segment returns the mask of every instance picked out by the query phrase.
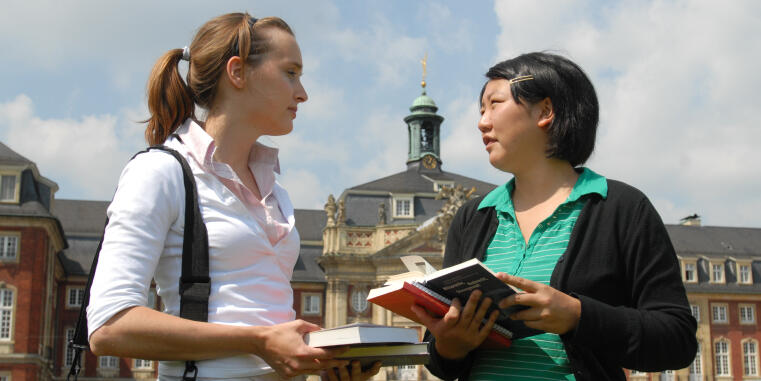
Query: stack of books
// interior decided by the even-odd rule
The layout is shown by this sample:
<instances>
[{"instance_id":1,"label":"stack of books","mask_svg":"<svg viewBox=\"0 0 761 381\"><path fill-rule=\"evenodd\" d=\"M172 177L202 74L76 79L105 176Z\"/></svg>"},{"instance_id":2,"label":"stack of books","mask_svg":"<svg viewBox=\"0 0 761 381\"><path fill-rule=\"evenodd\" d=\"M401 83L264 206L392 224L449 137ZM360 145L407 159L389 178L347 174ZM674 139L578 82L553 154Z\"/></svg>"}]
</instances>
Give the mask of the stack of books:
<instances>
[{"instance_id":1,"label":"stack of books","mask_svg":"<svg viewBox=\"0 0 761 381\"><path fill-rule=\"evenodd\" d=\"M390 366L427 364L429 360L429 354L427 348L428 343L419 341L420 334L418 330L414 328L393 327L364 323L355 323L334 328L311 332L305 335L304 341L311 347L338 347L347 346L347 350L336 357L338 359L359 360L363 369L371 367L375 362L380 361L382 366Z\"/></svg>"}]
</instances>

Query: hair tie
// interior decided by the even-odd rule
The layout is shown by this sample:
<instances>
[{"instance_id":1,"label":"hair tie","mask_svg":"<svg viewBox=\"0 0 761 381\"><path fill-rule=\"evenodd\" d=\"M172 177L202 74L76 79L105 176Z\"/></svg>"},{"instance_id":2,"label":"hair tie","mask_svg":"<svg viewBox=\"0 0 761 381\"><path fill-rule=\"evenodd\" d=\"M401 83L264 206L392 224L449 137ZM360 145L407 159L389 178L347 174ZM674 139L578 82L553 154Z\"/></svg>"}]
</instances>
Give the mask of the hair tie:
<instances>
[{"instance_id":1,"label":"hair tie","mask_svg":"<svg viewBox=\"0 0 761 381\"><path fill-rule=\"evenodd\" d=\"M190 61L190 48L187 46L186 46L183 48L181 60Z\"/></svg>"}]
</instances>

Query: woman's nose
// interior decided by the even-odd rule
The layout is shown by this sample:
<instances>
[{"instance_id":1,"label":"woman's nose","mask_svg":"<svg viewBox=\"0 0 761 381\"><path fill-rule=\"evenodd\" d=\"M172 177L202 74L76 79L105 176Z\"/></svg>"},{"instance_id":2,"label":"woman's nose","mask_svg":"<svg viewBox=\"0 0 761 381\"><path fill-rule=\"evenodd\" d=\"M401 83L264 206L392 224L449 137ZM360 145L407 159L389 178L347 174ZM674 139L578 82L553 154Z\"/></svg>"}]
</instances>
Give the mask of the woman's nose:
<instances>
[{"instance_id":1,"label":"woman's nose","mask_svg":"<svg viewBox=\"0 0 761 381\"><path fill-rule=\"evenodd\" d=\"M484 114L482 114L479 120L477 125L478 129L482 132L486 132L491 129L491 123L490 119L485 112Z\"/></svg>"}]
</instances>

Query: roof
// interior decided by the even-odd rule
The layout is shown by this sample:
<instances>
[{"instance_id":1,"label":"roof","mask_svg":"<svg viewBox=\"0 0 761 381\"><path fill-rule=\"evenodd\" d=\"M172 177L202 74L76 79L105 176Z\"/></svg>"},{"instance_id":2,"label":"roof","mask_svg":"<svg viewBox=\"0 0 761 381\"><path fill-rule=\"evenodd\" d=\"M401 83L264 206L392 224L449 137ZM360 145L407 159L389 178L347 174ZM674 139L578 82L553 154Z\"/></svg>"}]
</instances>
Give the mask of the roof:
<instances>
[{"instance_id":1,"label":"roof","mask_svg":"<svg viewBox=\"0 0 761 381\"><path fill-rule=\"evenodd\" d=\"M95 201L60 199L56 199L52 204L51 212L58 217L62 224L65 232L67 236L80 235L98 235L102 234L106 217L106 211L110 202L106 201Z\"/></svg>"},{"instance_id":2,"label":"roof","mask_svg":"<svg viewBox=\"0 0 761 381\"><path fill-rule=\"evenodd\" d=\"M293 282L326 282L325 274L322 269L317 263L317 259L322 255L322 245L302 245L299 253L299 257L295 266L292 279Z\"/></svg>"},{"instance_id":3,"label":"roof","mask_svg":"<svg viewBox=\"0 0 761 381\"><path fill-rule=\"evenodd\" d=\"M326 224L327 217L325 211L321 210L303 209L295 209L294 214L296 222L296 227L299 233L301 240L314 241L322 241L322 232Z\"/></svg>"},{"instance_id":4,"label":"roof","mask_svg":"<svg viewBox=\"0 0 761 381\"><path fill-rule=\"evenodd\" d=\"M38 201L28 201L21 204L0 204L0 216L27 217L54 217L46 208L43 204Z\"/></svg>"},{"instance_id":5,"label":"roof","mask_svg":"<svg viewBox=\"0 0 761 381\"><path fill-rule=\"evenodd\" d=\"M749 228L702 226L666 225L670 237L677 252L681 255L730 256L740 257L761 256L761 228Z\"/></svg>"},{"instance_id":6,"label":"roof","mask_svg":"<svg viewBox=\"0 0 761 381\"><path fill-rule=\"evenodd\" d=\"M494 189L496 185L453 173L444 171L419 171L416 167L412 166L405 171L401 172L350 188L346 191L374 191L394 193L435 193L433 185L435 181L451 181L456 184L460 184L465 188L476 187L476 195L482 196Z\"/></svg>"},{"instance_id":7,"label":"roof","mask_svg":"<svg viewBox=\"0 0 761 381\"><path fill-rule=\"evenodd\" d=\"M33 162L14 151L4 144L5 143L0 142L0 163L5 164L17 164L21 165L30 164L34 164Z\"/></svg>"}]
</instances>

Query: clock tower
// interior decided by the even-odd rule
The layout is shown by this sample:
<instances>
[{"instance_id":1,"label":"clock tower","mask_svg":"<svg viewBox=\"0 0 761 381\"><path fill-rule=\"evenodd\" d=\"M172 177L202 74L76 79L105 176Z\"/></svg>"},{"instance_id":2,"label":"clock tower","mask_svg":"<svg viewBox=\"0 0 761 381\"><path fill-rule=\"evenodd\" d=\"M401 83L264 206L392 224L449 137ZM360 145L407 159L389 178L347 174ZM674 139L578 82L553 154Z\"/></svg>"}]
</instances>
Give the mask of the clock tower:
<instances>
[{"instance_id":1,"label":"clock tower","mask_svg":"<svg viewBox=\"0 0 761 381\"><path fill-rule=\"evenodd\" d=\"M409 136L407 154L407 168L425 171L434 171L441 172L441 160L440 127L445 118L435 112L439 109L434 101L425 92L425 74L427 56L419 63L423 64L423 80L419 83L423 88L423 93L413 101L410 110L411 113L404 118Z\"/></svg>"},{"instance_id":2,"label":"clock tower","mask_svg":"<svg viewBox=\"0 0 761 381\"><path fill-rule=\"evenodd\" d=\"M440 154L440 126L444 118L436 113L438 108L433 100L426 94L425 81L421 82L423 90L421 95L414 100L410 109L411 113L403 119L408 126L408 133L409 139L407 164L409 169L415 168L424 171L441 171L440 167L442 162Z\"/></svg>"}]
</instances>

